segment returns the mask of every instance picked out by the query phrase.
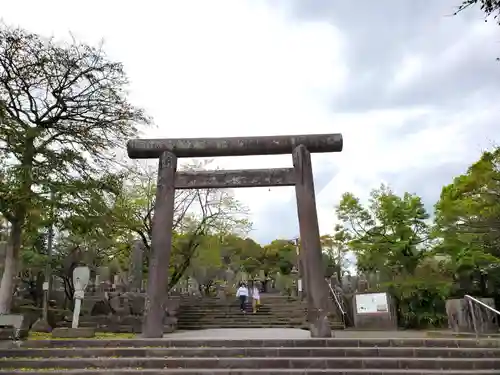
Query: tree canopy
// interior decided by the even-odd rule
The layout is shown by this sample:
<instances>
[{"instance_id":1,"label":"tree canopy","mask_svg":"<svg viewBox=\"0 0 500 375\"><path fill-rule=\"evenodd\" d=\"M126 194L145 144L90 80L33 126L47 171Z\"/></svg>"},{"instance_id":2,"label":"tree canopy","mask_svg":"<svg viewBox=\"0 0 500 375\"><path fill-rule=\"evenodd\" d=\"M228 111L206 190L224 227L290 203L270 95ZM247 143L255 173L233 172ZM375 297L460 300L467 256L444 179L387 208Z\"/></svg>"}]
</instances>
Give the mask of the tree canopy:
<instances>
[{"instance_id":1,"label":"tree canopy","mask_svg":"<svg viewBox=\"0 0 500 375\"><path fill-rule=\"evenodd\" d=\"M455 14L463 11L470 7L479 5L480 9L485 13L486 17L493 16L499 23L500 21L498 17L500 13L500 0L463 0L463 2L459 5L458 9Z\"/></svg>"},{"instance_id":2,"label":"tree canopy","mask_svg":"<svg viewBox=\"0 0 500 375\"><path fill-rule=\"evenodd\" d=\"M89 201L101 196L105 201L116 187L116 177L112 172L115 161L114 149L124 146L127 139L136 134L137 126L150 123L144 111L130 104L126 96L127 79L122 64L108 59L102 48L76 42L66 43L41 37L23 30L0 24L0 159L0 213L11 225L9 244L0 289L0 313L9 312L14 285L13 280L18 270L19 253L22 246L23 231L40 220L40 212L51 205L57 206L63 220L80 210L85 210L85 217L98 217L98 205L91 206ZM56 199L50 200L51 193L55 193ZM86 211L91 207L94 212Z\"/></svg>"}]
</instances>

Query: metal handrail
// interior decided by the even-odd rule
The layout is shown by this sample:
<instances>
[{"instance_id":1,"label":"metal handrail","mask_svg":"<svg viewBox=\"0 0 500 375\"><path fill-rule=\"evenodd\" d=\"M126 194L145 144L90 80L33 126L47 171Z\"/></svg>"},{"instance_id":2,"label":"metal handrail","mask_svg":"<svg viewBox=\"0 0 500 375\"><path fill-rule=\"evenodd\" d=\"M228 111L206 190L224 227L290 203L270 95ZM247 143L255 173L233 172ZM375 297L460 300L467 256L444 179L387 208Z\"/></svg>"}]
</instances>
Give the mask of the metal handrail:
<instances>
[{"instance_id":1,"label":"metal handrail","mask_svg":"<svg viewBox=\"0 0 500 375\"><path fill-rule=\"evenodd\" d=\"M500 311L497 310L492 307L473 297L469 295L464 295L464 298L468 301L469 305L471 311L473 328L476 335L476 338L479 338L479 334L477 326L476 319L474 312L472 302L476 303L499 316L500 316Z\"/></svg>"},{"instance_id":2,"label":"metal handrail","mask_svg":"<svg viewBox=\"0 0 500 375\"><path fill-rule=\"evenodd\" d=\"M338 299L337 295L330 284L326 279L325 281L329 288L331 293L332 294L337 305L342 315L342 320L345 328L346 324L346 313L343 308L339 300Z\"/></svg>"}]
</instances>

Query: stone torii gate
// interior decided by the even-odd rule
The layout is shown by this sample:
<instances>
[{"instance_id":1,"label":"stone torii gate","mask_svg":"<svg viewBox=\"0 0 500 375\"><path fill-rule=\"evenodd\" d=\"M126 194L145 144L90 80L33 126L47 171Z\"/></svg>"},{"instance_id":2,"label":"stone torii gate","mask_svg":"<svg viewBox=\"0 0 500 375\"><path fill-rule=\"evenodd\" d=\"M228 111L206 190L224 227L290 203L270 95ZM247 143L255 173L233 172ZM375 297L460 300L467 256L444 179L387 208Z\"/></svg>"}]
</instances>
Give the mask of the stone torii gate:
<instances>
[{"instance_id":1,"label":"stone torii gate","mask_svg":"<svg viewBox=\"0 0 500 375\"><path fill-rule=\"evenodd\" d=\"M172 241L172 233L175 189L227 188L274 186L295 186L300 234L301 249L300 260L303 266L308 309L308 321L312 337L331 337L331 328L327 317L329 306L329 291L322 272L322 257L310 153L342 152L343 139L341 134L317 134L308 135L216 138L152 139L138 139L130 140L127 145L128 156L133 159L159 158L159 165L155 207L152 228L151 252L142 335L147 338L155 338L163 336L163 324L165 304L167 300L166 290ZM176 172L178 158L189 157L249 156L287 154L292 154L293 168L241 170L226 170L191 172Z\"/></svg>"}]
</instances>

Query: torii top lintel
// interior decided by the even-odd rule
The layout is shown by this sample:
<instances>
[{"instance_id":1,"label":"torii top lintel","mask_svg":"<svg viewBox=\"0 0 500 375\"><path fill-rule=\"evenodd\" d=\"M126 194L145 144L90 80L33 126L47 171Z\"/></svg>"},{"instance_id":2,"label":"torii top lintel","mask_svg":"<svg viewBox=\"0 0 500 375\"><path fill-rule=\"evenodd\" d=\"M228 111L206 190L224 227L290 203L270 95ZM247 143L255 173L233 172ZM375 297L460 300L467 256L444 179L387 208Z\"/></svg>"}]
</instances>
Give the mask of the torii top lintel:
<instances>
[{"instance_id":1,"label":"torii top lintel","mask_svg":"<svg viewBox=\"0 0 500 375\"><path fill-rule=\"evenodd\" d=\"M343 139L341 134L312 134L306 135L267 136L247 137L212 138L190 138L168 139L133 139L128 141L127 146L128 156L133 159L159 158L163 152L170 151L178 157L209 157L232 156L274 155L291 153L296 146L303 145L312 153L341 152L343 147Z\"/></svg>"}]
</instances>

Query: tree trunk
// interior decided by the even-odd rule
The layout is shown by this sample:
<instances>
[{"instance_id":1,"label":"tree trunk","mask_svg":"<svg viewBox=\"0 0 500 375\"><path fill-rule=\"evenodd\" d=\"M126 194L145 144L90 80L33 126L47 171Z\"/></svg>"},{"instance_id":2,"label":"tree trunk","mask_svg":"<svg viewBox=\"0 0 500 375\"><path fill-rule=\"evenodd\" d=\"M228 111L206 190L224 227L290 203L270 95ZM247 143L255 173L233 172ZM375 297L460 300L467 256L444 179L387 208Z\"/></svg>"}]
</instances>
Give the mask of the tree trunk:
<instances>
[{"instance_id":1,"label":"tree trunk","mask_svg":"<svg viewBox=\"0 0 500 375\"><path fill-rule=\"evenodd\" d=\"M22 227L17 221L12 224L11 232L9 238L9 242L7 246L6 256L4 270L0 285L0 315L10 313L14 291L15 281L17 274L19 254L21 245Z\"/></svg>"},{"instance_id":2,"label":"tree trunk","mask_svg":"<svg viewBox=\"0 0 500 375\"><path fill-rule=\"evenodd\" d=\"M15 279L18 273L19 256L22 240L23 227L25 223L26 219L27 206L29 206L29 199L33 182L32 172L35 153L34 141L37 134L30 134L25 141L23 156L21 161L21 165L23 172L22 181L19 192L21 196L26 197L25 201L19 202L14 210L11 230L7 247L4 272L3 273L0 285L0 315L10 313L14 291L15 283Z\"/></svg>"}]
</instances>

